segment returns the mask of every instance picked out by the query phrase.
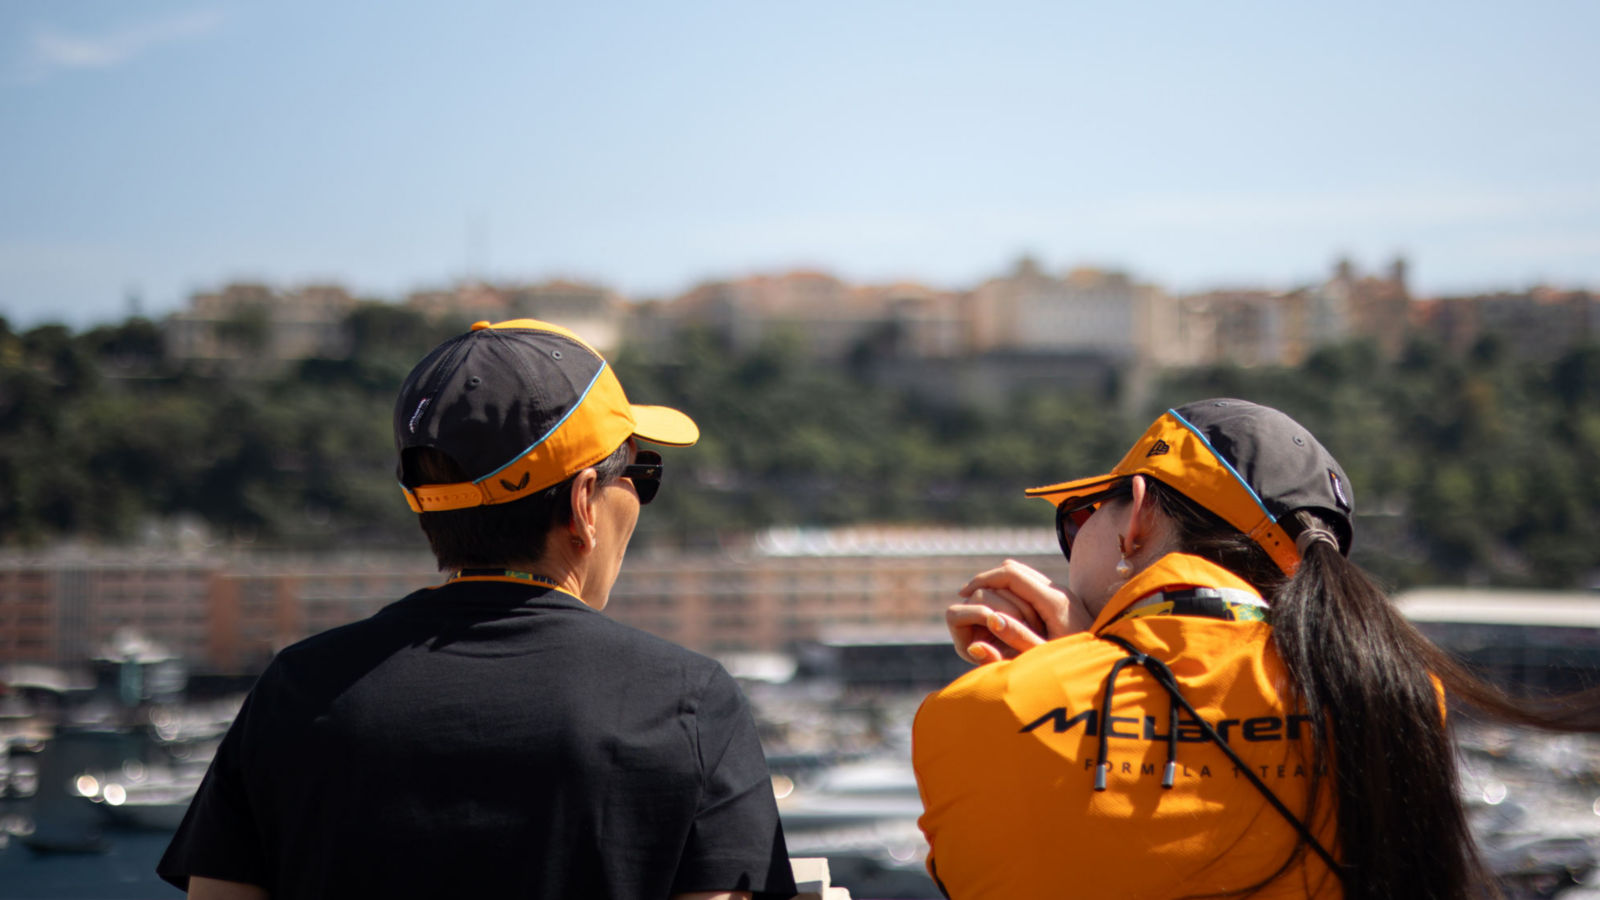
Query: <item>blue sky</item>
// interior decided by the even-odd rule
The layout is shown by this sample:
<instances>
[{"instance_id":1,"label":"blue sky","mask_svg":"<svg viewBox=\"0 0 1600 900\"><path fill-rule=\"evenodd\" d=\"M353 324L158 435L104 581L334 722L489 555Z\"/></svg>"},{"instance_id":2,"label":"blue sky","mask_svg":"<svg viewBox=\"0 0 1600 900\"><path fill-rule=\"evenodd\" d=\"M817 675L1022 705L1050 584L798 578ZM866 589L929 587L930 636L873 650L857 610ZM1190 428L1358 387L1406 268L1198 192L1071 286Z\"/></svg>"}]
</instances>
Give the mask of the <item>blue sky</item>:
<instances>
[{"instance_id":1,"label":"blue sky","mask_svg":"<svg viewBox=\"0 0 1600 900\"><path fill-rule=\"evenodd\" d=\"M945 287L969 287L1030 251L1049 267L1112 265L1177 291L1232 285L1284 287L1322 277L1341 253L1370 268L1407 253L1418 292L1434 294L1523 287L1536 282L1600 289L1600 4L1591 3L975 2L488 3L10 2L0 5L0 307L14 325L120 320L136 294L146 315L160 315L234 278L285 285L331 280L380 298L477 275L493 279L590 278L638 297L671 295L705 279L810 265L862 282L907 278Z\"/></svg>"}]
</instances>

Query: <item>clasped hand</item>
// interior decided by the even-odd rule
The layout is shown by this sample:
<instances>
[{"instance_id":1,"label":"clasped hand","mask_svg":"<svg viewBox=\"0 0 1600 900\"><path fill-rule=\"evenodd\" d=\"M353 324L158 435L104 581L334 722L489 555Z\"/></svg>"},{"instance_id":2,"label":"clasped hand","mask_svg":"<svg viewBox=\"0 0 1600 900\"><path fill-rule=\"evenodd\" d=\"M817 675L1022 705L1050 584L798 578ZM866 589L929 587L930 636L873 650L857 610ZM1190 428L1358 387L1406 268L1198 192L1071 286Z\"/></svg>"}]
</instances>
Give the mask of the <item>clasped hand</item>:
<instances>
[{"instance_id":1,"label":"clasped hand","mask_svg":"<svg viewBox=\"0 0 1600 900\"><path fill-rule=\"evenodd\" d=\"M980 664L1013 658L1023 651L1052 639L1088 629L1093 620L1082 606L1042 573L1015 560L1006 560L1001 566L978 574L959 593L964 602L951 605L946 611L946 623L957 653L967 661Z\"/></svg>"}]
</instances>

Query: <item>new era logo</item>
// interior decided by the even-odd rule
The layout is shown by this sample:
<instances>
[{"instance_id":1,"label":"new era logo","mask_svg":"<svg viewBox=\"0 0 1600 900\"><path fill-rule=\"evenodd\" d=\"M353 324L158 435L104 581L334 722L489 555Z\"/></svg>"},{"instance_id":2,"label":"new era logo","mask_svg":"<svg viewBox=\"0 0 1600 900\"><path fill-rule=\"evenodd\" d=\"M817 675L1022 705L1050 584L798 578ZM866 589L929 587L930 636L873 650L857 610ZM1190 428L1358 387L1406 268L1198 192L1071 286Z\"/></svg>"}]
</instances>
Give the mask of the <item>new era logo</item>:
<instances>
[{"instance_id":1,"label":"new era logo","mask_svg":"<svg viewBox=\"0 0 1600 900\"><path fill-rule=\"evenodd\" d=\"M1167 454L1171 448L1164 440L1158 439L1146 455L1147 458Z\"/></svg>"}]
</instances>

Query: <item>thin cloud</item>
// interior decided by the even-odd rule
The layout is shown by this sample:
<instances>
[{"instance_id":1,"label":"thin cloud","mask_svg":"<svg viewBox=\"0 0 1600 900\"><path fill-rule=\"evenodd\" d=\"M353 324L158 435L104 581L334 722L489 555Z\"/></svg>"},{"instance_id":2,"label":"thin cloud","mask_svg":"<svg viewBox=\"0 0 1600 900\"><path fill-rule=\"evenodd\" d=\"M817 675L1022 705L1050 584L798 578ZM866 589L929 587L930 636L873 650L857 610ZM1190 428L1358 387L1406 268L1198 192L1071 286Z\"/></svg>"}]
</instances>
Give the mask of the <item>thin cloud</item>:
<instances>
[{"instance_id":1,"label":"thin cloud","mask_svg":"<svg viewBox=\"0 0 1600 900\"><path fill-rule=\"evenodd\" d=\"M68 33L54 28L41 28L32 35L22 73L24 80L36 81L62 71L111 68L125 64L165 45L198 38L210 33L221 24L223 17L219 10L199 10L184 15L125 27L115 31L93 35Z\"/></svg>"}]
</instances>

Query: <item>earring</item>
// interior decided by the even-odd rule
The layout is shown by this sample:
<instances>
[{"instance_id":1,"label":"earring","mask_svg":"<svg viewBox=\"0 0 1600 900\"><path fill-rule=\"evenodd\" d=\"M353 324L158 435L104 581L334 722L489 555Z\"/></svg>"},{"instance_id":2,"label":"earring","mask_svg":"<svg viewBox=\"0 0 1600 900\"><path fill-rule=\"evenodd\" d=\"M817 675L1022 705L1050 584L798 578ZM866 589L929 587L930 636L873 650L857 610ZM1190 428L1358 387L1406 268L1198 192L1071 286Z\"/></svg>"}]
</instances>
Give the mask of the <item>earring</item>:
<instances>
[{"instance_id":1,"label":"earring","mask_svg":"<svg viewBox=\"0 0 1600 900\"><path fill-rule=\"evenodd\" d=\"M1118 542L1119 551L1121 558L1115 567L1115 572L1119 579L1126 580L1133 574L1133 567L1128 557L1129 551L1125 544L1124 536L1118 535ZM1133 552L1138 552L1136 545Z\"/></svg>"}]
</instances>

